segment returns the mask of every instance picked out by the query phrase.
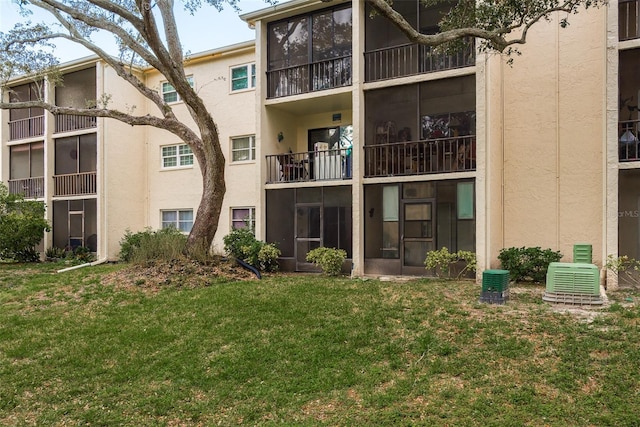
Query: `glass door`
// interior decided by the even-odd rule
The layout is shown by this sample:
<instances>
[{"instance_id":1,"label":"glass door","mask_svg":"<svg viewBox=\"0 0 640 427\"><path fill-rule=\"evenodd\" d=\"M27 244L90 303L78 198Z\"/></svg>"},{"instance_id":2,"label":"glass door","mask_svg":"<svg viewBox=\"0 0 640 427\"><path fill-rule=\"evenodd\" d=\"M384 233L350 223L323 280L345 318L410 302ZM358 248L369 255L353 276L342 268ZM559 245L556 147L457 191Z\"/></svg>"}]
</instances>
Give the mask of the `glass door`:
<instances>
[{"instance_id":1,"label":"glass door","mask_svg":"<svg viewBox=\"0 0 640 427\"><path fill-rule=\"evenodd\" d=\"M308 252L321 246L322 235L322 213L321 204L296 204L295 228L296 232L295 238L296 244L295 243L296 271L319 271L317 267L306 261L306 256Z\"/></svg>"},{"instance_id":2,"label":"glass door","mask_svg":"<svg viewBox=\"0 0 640 427\"><path fill-rule=\"evenodd\" d=\"M402 224L401 244L402 274L413 275L424 275L425 271L424 262L427 252L435 249L435 245L434 230L435 226L434 203L433 199L428 201L403 201L402 206L403 219Z\"/></svg>"},{"instance_id":3,"label":"glass door","mask_svg":"<svg viewBox=\"0 0 640 427\"><path fill-rule=\"evenodd\" d=\"M81 246L84 246L84 211L69 211L68 217L68 221L69 239L68 244L71 249L74 249Z\"/></svg>"}]
</instances>

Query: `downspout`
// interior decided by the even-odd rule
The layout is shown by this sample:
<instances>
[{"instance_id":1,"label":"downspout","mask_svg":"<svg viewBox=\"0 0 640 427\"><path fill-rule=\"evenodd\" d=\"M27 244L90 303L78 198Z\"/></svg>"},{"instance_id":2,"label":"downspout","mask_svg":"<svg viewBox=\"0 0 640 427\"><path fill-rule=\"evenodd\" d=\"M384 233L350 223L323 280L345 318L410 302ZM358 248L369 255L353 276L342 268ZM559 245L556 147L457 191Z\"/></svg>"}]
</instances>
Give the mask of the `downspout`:
<instances>
[{"instance_id":1,"label":"downspout","mask_svg":"<svg viewBox=\"0 0 640 427\"><path fill-rule=\"evenodd\" d=\"M86 267L91 266L93 266L105 263L107 261L107 257L104 257L99 260L74 266L55 271L58 273L61 273L69 271Z\"/></svg>"},{"instance_id":2,"label":"downspout","mask_svg":"<svg viewBox=\"0 0 640 427\"><path fill-rule=\"evenodd\" d=\"M560 250L560 222L561 218L560 209L560 160L560 123L561 119L560 114L560 49L559 24L555 26L556 30L556 98L555 100L556 104L556 183L556 250Z\"/></svg>"}]
</instances>

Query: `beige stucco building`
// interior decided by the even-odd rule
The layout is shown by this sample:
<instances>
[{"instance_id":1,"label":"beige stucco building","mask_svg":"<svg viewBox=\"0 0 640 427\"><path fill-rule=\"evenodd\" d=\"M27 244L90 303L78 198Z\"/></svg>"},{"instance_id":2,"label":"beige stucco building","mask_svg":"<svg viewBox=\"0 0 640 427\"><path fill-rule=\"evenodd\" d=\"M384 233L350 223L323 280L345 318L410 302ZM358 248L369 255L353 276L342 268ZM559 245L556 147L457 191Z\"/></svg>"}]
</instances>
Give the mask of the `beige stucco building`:
<instances>
[{"instance_id":1,"label":"beige stucco building","mask_svg":"<svg viewBox=\"0 0 640 427\"><path fill-rule=\"evenodd\" d=\"M246 217L254 221L258 238L276 243L282 252L282 268L301 271L314 270L304 259L309 250L322 245L346 249L353 274L426 274L423 263L427 250L442 248L476 251L480 271L500 266L497 257L503 247L539 246L561 251L570 262L574 243L592 244L594 263L602 267L608 255L640 256L640 164L638 152L640 89L639 1L610 1L607 6L570 16L570 26L561 29L562 14L534 26L511 66L502 55L477 52L474 39L452 54L411 44L395 27L379 16L372 18L366 1L293 0L240 16L256 29L256 41L196 55L187 64L197 90L209 105L218 124L227 156L227 194L216 242L219 250L222 236ZM95 200L96 252L113 258L124 229L157 228L172 222L188 227L189 211L195 212L201 188L198 171L178 140L163 132L97 120L91 129L62 133L54 128L54 117L34 110L28 117L44 117L43 135L14 138L12 123L26 118L2 112L2 179L31 190L34 176L15 175L11 156L29 144L35 155L44 141L44 168L34 168L44 182L44 194L31 194L47 202L55 230L46 245L59 244L56 237L57 201ZM96 133L95 189L91 195L58 195L53 143L75 133ZM148 112L153 108L126 88L97 60L69 64L65 72L89 68L97 96L109 92L117 106L136 105ZM423 8L407 0L393 5L424 32L435 31L442 6ZM161 77L151 70L140 70L149 86L165 91ZM240 77L240 90L233 90L233 75Z\"/></svg>"},{"instance_id":2,"label":"beige stucco building","mask_svg":"<svg viewBox=\"0 0 640 427\"><path fill-rule=\"evenodd\" d=\"M119 243L127 230L139 231L147 227L154 229L172 225L186 232L190 231L201 196L201 175L190 149L172 134L150 127L133 127L114 120L59 115L55 117L41 109L2 111L1 139L2 143L2 179L12 191L46 203L48 219L53 226L52 233L47 233L42 248L87 246L101 259L117 259L120 248ZM259 193L259 183L252 178L258 173L255 155L255 116L253 82L254 65L254 42L247 42L194 55L187 60L186 73L216 119L227 162L225 172L228 187L239 191L230 191L226 197L220 219L220 230L213 244L221 250L223 236L227 234L233 222L241 224L255 219L255 201ZM10 95L12 101L35 99L39 92L57 105L85 107L89 103L108 99L108 107L136 114L158 114L156 107L117 75L110 67L95 56L62 65L64 86L51 87L45 82L14 81ZM178 117L189 122L191 117L173 89L154 69L135 69L136 73L146 85L159 91Z\"/></svg>"}]
</instances>

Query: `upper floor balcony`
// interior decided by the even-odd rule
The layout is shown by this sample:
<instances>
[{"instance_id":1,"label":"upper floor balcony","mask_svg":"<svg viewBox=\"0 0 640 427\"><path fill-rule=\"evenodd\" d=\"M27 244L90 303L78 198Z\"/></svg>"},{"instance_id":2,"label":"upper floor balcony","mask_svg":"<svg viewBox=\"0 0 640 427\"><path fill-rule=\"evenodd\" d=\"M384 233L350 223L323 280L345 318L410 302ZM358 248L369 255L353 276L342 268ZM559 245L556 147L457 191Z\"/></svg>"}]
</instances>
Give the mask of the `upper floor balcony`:
<instances>
[{"instance_id":1,"label":"upper floor balcony","mask_svg":"<svg viewBox=\"0 0 640 427\"><path fill-rule=\"evenodd\" d=\"M352 82L351 69L351 55L295 66L271 70L267 71L268 97L273 98L296 95L300 94L347 86L350 86Z\"/></svg>"},{"instance_id":2,"label":"upper floor balcony","mask_svg":"<svg viewBox=\"0 0 640 427\"><path fill-rule=\"evenodd\" d=\"M11 179L8 181L10 194L22 195L26 199L44 198L44 177L29 177L31 178L15 179Z\"/></svg>"},{"instance_id":3,"label":"upper floor balcony","mask_svg":"<svg viewBox=\"0 0 640 427\"><path fill-rule=\"evenodd\" d=\"M370 82L447 70L471 66L475 65L475 46L474 39L468 37L457 48L449 51L416 44L405 44L397 46L381 48L365 52L365 81Z\"/></svg>"},{"instance_id":4,"label":"upper floor balcony","mask_svg":"<svg viewBox=\"0 0 640 427\"><path fill-rule=\"evenodd\" d=\"M417 175L471 171L476 170L476 150L475 135L466 135L466 136L402 142L387 143L365 146L365 164L364 177L384 177L410 175Z\"/></svg>"},{"instance_id":5,"label":"upper floor balcony","mask_svg":"<svg viewBox=\"0 0 640 427\"><path fill-rule=\"evenodd\" d=\"M619 0L618 4L619 34L619 40L622 41L640 38L640 0Z\"/></svg>"},{"instance_id":6,"label":"upper floor balcony","mask_svg":"<svg viewBox=\"0 0 640 427\"><path fill-rule=\"evenodd\" d=\"M58 133L87 129L95 128L97 122L95 117L73 115L71 114L60 114L55 116L55 132Z\"/></svg>"},{"instance_id":7,"label":"upper floor balcony","mask_svg":"<svg viewBox=\"0 0 640 427\"><path fill-rule=\"evenodd\" d=\"M326 149L304 152L279 154L266 156L267 176L267 184L280 183L326 181L351 179L352 173L352 157L351 148L338 148L336 149Z\"/></svg>"}]
</instances>

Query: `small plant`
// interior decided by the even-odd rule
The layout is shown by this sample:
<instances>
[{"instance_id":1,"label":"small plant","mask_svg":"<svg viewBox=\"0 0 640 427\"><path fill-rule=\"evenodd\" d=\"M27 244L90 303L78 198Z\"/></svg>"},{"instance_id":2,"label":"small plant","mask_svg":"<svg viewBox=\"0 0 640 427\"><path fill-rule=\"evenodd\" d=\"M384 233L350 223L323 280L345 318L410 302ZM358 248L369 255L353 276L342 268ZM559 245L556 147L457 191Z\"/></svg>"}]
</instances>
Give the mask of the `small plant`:
<instances>
[{"instance_id":1,"label":"small plant","mask_svg":"<svg viewBox=\"0 0 640 427\"><path fill-rule=\"evenodd\" d=\"M53 247L49 247L45 252L45 255L47 259L61 259L65 257L65 252L64 248Z\"/></svg>"},{"instance_id":2,"label":"small plant","mask_svg":"<svg viewBox=\"0 0 640 427\"><path fill-rule=\"evenodd\" d=\"M606 270L612 272L618 277L619 283L621 282L626 285L636 288L640 288L640 261L625 255L618 257L612 255L608 255L606 264L605 265Z\"/></svg>"},{"instance_id":3,"label":"small plant","mask_svg":"<svg viewBox=\"0 0 640 427\"><path fill-rule=\"evenodd\" d=\"M330 248L326 247L319 247L308 252L306 256L306 260L313 263L321 268L324 274L331 276L337 276L341 273L342 267L347 255L343 249Z\"/></svg>"},{"instance_id":4,"label":"small plant","mask_svg":"<svg viewBox=\"0 0 640 427\"><path fill-rule=\"evenodd\" d=\"M438 250L429 251L424 262L426 270L433 270L438 277L451 277L451 267L455 264L461 261L465 264L456 276L457 279L461 278L469 271L476 271L477 262L475 253L470 251L449 252L448 247L444 247Z\"/></svg>"},{"instance_id":5,"label":"small plant","mask_svg":"<svg viewBox=\"0 0 640 427\"><path fill-rule=\"evenodd\" d=\"M524 247L518 248L513 247L500 250L498 258L501 262L502 269L510 271L510 279L514 281L523 281L530 280L534 282L543 283L546 278L546 274L548 267L551 262L559 262L563 255L558 251L554 251L550 249L542 249L539 247Z\"/></svg>"}]
</instances>

